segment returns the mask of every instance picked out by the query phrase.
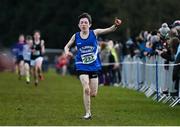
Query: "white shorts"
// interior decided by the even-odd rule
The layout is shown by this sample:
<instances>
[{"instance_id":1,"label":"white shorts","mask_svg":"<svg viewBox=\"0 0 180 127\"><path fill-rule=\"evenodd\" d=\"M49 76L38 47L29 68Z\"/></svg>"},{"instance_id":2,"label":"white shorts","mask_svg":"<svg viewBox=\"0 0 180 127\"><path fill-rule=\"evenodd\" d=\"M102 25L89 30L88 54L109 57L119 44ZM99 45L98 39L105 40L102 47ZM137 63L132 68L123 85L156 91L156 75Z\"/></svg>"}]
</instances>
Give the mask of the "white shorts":
<instances>
[{"instance_id":1,"label":"white shorts","mask_svg":"<svg viewBox=\"0 0 180 127\"><path fill-rule=\"evenodd\" d=\"M32 65L30 66L35 66L37 62L41 61L42 62L43 61L43 57L41 55L39 58L38 56L35 60L31 60L30 64Z\"/></svg>"}]
</instances>

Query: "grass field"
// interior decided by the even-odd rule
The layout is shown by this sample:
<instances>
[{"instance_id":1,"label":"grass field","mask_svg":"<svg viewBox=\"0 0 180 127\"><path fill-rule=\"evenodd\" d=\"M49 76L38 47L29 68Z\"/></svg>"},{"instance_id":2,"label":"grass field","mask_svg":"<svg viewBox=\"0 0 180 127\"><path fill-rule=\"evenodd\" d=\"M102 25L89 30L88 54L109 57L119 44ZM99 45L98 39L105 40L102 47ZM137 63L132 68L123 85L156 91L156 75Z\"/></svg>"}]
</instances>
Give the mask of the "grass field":
<instances>
[{"instance_id":1,"label":"grass field","mask_svg":"<svg viewBox=\"0 0 180 127\"><path fill-rule=\"evenodd\" d=\"M143 93L139 93L139 92L122 88L109 87L105 86L99 88L99 92L97 97L92 100L93 105L92 106L93 119L89 120L84 120L80 118L84 113L82 97L82 88L78 79L75 77L68 76L64 77L57 75L52 71L45 75L45 80L41 82L38 88L31 84L29 85L25 84L23 80L21 81L17 80L17 75L10 73L0 73L0 125L66 125L119 125L180 125L180 106L176 106L173 108L168 107L168 105L154 102L150 99L145 97Z\"/></svg>"}]
</instances>

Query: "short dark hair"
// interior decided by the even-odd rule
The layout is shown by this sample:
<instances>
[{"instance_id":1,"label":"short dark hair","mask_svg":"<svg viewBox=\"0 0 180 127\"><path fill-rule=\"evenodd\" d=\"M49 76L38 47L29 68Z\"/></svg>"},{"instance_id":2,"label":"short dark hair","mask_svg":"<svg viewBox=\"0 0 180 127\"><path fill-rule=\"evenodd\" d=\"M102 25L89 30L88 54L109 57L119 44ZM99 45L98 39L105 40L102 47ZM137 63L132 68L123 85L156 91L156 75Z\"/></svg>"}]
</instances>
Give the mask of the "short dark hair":
<instances>
[{"instance_id":1,"label":"short dark hair","mask_svg":"<svg viewBox=\"0 0 180 127\"><path fill-rule=\"evenodd\" d=\"M33 34L38 33L41 35L41 34L40 30L34 30Z\"/></svg>"},{"instance_id":2,"label":"short dark hair","mask_svg":"<svg viewBox=\"0 0 180 127\"><path fill-rule=\"evenodd\" d=\"M31 35L27 35L26 38L26 40L32 40L33 39Z\"/></svg>"},{"instance_id":3,"label":"short dark hair","mask_svg":"<svg viewBox=\"0 0 180 127\"><path fill-rule=\"evenodd\" d=\"M92 24L92 20L91 15L85 12L83 13L79 16L78 15L78 20L80 20L82 18L87 18L90 24Z\"/></svg>"},{"instance_id":4,"label":"short dark hair","mask_svg":"<svg viewBox=\"0 0 180 127\"><path fill-rule=\"evenodd\" d=\"M20 35L19 33L19 38L21 36L25 36L25 35L21 33Z\"/></svg>"}]
</instances>

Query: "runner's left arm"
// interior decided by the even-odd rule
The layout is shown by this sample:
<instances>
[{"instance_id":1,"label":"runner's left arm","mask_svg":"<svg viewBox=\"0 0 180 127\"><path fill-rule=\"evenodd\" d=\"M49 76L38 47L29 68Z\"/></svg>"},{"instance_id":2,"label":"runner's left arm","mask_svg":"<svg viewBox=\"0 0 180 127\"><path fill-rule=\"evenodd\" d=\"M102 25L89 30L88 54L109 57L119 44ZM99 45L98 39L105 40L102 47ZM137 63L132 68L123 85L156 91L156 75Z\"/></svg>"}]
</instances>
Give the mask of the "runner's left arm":
<instances>
[{"instance_id":1,"label":"runner's left arm","mask_svg":"<svg viewBox=\"0 0 180 127\"><path fill-rule=\"evenodd\" d=\"M122 21L121 20L116 18L114 21L114 24L110 27L103 29L95 29L94 32L96 36L103 34L105 34L113 32L121 25Z\"/></svg>"}]
</instances>

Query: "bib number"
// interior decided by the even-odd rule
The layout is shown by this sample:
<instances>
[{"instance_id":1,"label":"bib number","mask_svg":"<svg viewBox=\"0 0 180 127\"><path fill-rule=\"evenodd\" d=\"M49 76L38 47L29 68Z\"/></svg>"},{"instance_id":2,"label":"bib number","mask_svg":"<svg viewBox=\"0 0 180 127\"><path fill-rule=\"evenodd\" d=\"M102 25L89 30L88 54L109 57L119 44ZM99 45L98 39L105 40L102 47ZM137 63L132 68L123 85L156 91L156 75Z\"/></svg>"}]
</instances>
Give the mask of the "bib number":
<instances>
[{"instance_id":1,"label":"bib number","mask_svg":"<svg viewBox=\"0 0 180 127\"><path fill-rule=\"evenodd\" d=\"M83 64L89 64L95 61L96 59L95 55L93 54L95 53L90 53L92 54L87 54L81 55L82 60Z\"/></svg>"}]
</instances>

